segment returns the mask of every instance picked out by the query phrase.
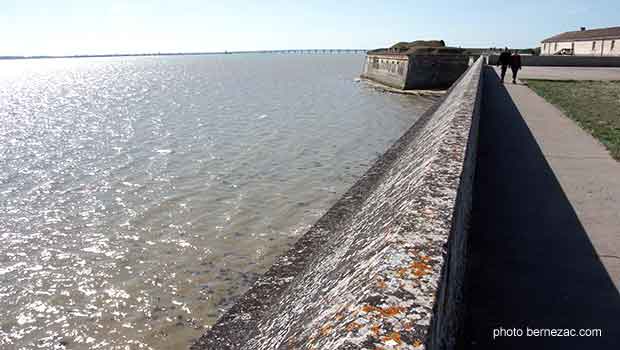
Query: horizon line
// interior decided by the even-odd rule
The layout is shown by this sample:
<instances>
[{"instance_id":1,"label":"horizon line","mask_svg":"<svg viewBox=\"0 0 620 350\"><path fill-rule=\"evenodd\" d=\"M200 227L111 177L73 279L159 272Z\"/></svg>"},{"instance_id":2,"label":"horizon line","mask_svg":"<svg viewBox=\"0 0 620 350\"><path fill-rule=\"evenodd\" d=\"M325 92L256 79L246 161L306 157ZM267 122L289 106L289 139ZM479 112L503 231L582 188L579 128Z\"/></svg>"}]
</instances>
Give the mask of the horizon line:
<instances>
[{"instance_id":1,"label":"horizon line","mask_svg":"<svg viewBox=\"0 0 620 350\"><path fill-rule=\"evenodd\" d=\"M206 55L229 54L267 53L280 53L313 52L318 53L322 52L326 53L335 52L366 52L370 49L326 49L285 49L263 50L214 51L178 52L161 52L139 53L119 53L97 54L82 54L60 55L0 55L0 60L21 59L33 59L56 58L78 58L131 57L158 56L192 55Z\"/></svg>"}]
</instances>

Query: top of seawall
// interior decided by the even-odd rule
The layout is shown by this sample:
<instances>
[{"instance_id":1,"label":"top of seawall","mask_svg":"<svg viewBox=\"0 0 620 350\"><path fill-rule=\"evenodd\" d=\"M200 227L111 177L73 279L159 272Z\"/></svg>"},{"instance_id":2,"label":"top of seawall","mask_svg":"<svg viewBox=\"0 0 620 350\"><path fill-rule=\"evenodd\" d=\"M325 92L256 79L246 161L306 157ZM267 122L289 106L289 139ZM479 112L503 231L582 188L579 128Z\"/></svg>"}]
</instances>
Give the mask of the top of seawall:
<instances>
[{"instance_id":1,"label":"top of seawall","mask_svg":"<svg viewBox=\"0 0 620 350\"><path fill-rule=\"evenodd\" d=\"M467 235L466 224L471 198L471 181L474 167L482 60L477 60L452 87L445 96L416 122L316 224L256 282L254 286L202 337L193 345L191 349L416 349L452 346L459 340L460 324L459 297L462 291L462 250Z\"/></svg>"}]
</instances>

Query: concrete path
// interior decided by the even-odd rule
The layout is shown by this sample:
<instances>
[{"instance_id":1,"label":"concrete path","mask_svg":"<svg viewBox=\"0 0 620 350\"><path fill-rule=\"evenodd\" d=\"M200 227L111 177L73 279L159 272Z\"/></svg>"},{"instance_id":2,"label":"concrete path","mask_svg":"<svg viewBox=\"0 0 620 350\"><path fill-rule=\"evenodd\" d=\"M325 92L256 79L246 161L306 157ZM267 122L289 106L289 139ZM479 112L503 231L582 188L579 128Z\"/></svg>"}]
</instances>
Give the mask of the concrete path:
<instances>
[{"instance_id":1,"label":"concrete path","mask_svg":"<svg viewBox=\"0 0 620 350\"><path fill-rule=\"evenodd\" d=\"M605 147L556 108L524 85L507 83L505 87L510 96L536 140L559 182L573 206L590 239L617 287L620 291L620 163L609 155Z\"/></svg>"},{"instance_id":2,"label":"concrete path","mask_svg":"<svg viewBox=\"0 0 620 350\"><path fill-rule=\"evenodd\" d=\"M501 84L495 71L489 68L485 72L478 164L470 246L470 268L468 275L469 330L467 336L469 349L618 349L620 345L620 178L620 164L613 160L599 143L524 85ZM527 329L601 329L602 337L527 337ZM493 338L493 332L500 332L504 329L521 329L524 336Z\"/></svg>"},{"instance_id":3,"label":"concrete path","mask_svg":"<svg viewBox=\"0 0 620 350\"><path fill-rule=\"evenodd\" d=\"M620 68L612 67L553 67L531 66L524 66L517 76L523 79L534 79L557 80L620 80ZM510 71L506 74L512 81L512 75Z\"/></svg>"}]
</instances>

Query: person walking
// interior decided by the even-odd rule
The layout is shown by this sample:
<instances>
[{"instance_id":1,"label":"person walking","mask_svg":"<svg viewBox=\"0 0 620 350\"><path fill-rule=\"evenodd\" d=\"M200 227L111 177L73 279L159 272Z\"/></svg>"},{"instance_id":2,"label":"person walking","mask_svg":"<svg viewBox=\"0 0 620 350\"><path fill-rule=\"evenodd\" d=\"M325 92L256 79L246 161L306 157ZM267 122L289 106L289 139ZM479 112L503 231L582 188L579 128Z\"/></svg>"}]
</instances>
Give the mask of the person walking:
<instances>
[{"instance_id":1,"label":"person walking","mask_svg":"<svg viewBox=\"0 0 620 350\"><path fill-rule=\"evenodd\" d=\"M497 66L501 66L501 81L503 84L505 76L507 68L511 63L511 54L507 46L504 51L500 54L498 61Z\"/></svg>"},{"instance_id":2,"label":"person walking","mask_svg":"<svg viewBox=\"0 0 620 350\"><path fill-rule=\"evenodd\" d=\"M516 84L517 75L518 71L522 68L521 62L521 58L517 51L515 50L513 55L509 58L511 58L510 63L510 67L512 71L513 84Z\"/></svg>"}]
</instances>

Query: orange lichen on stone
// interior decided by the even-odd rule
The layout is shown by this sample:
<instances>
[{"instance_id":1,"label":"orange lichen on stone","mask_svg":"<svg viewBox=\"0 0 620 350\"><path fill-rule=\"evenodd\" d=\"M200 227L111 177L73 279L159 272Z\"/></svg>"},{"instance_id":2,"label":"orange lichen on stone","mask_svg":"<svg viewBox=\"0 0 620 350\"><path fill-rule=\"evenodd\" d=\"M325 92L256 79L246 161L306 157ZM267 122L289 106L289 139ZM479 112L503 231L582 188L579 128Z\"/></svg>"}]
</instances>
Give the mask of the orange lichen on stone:
<instances>
[{"instance_id":1,"label":"orange lichen on stone","mask_svg":"<svg viewBox=\"0 0 620 350\"><path fill-rule=\"evenodd\" d=\"M411 331L409 330L413 329L413 323L409 322L406 322L403 327L404 330L407 331Z\"/></svg>"},{"instance_id":2,"label":"orange lichen on stone","mask_svg":"<svg viewBox=\"0 0 620 350\"><path fill-rule=\"evenodd\" d=\"M399 268L396 273L399 278L404 279L406 277L407 273L408 272L406 268Z\"/></svg>"},{"instance_id":3,"label":"orange lichen on stone","mask_svg":"<svg viewBox=\"0 0 620 350\"><path fill-rule=\"evenodd\" d=\"M371 312L376 311L380 308L367 304L362 307L362 311L366 313L370 313Z\"/></svg>"},{"instance_id":4,"label":"orange lichen on stone","mask_svg":"<svg viewBox=\"0 0 620 350\"><path fill-rule=\"evenodd\" d=\"M416 339L413 344L414 347L418 347L422 346L422 342L420 340Z\"/></svg>"},{"instance_id":5,"label":"orange lichen on stone","mask_svg":"<svg viewBox=\"0 0 620 350\"><path fill-rule=\"evenodd\" d=\"M321 327L320 332L321 336L326 336L330 334L332 329L332 326L328 324Z\"/></svg>"},{"instance_id":6,"label":"orange lichen on stone","mask_svg":"<svg viewBox=\"0 0 620 350\"><path fill-rule=\"evenodd\" d=\"M420 255L420 260L422 260L424 262L428 262L432 259L429 257L424 255Z\"/></svg>"},{"instance_id":7,"label":"orange lichen on stone","mask_svg":"<svg viewBox=\"0 0 620 350\"><path fill-rule=\"evenodd\" d=\"M429 265L423 262L415 262L410 265L410 267L414 275L418 277L424 276L425 275L429 273L432 267Z\"/></svg>"},{"instance_id":8,"label":"orange lichen on stone","mask_svg":"<svg viewBox=\"0 0 620 350\"><path fill-rule=\"evenodd\" d=\"M382 315L387 317L389 316L393 316L400 313L404 311L405 310L401 307L397 306L390 306L392 307L384 308L380 309L380 311L382 314Z\"/></svg>"},{"instance_id":9,"label":"orange lichen on stone","mask_svg":"<svg viewBox=\"0 0 620 350\"><path fill-rule=\"evenodd\" d=\"M377 287L383 289L385 289L387 286L386 282L382 280L378 280L380 281L377 281Z\"/></svg>"},{"instance_id":10,"label":"orange lichen on stone","mask_svg":"<svg viewBox=\"0 0 620 350\"><path fill-rule=\"evenodd\" d=\"M380 327L381 329L380 325L376 324L375 323L372 327L371 325L371 332L376 336L378 336L380 332Z\"/></svg>"},{"instance_id":11,"label":"orange lichen on stone","mask_svg":"<svg viewBox=\"0 0 620 350\"><path fill-rule=\"evenodd\" d=\"M352 332L361 328L362 326L362 325L358 323L353 321L354 322L349 323L346 328L347 331Z\"/></svg>"},{"instance_id":12,"label":"orange lichen on stone","mask_svg":"<svg viewBox=\"0 0 620 350\"><path fill-rule=\"evenodd\" d=\"M380 313L383 317L388 317L396 315L403 312L405 309L401 307L397 306L392 306L384 308L374 306L370 305L367 304L362 307L362 311L368 313L372 312L376 312Z\"/></svg>"},{"instance_id":13,"label":"orange lichen on stone","mask_svg":"<svg viewBox=\"0 0 620 350\"><path fill-rule=\"evenodd\" d=\"M397 344L401 344L402 342L400 336L400 334L396 332L392 332L387 335L382 337L381 340L385 343L391 340L397 343Z\"/></svg>"}]
</instances>

